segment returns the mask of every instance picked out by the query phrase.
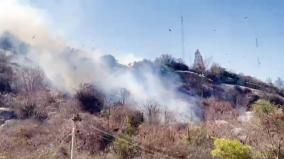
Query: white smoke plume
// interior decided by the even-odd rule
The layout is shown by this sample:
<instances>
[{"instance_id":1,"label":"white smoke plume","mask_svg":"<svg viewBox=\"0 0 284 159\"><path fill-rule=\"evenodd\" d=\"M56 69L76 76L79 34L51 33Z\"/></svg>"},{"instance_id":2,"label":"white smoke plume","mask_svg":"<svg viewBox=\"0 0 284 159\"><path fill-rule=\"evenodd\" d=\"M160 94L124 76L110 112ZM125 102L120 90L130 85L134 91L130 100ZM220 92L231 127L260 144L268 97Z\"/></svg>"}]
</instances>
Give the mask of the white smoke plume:
<instances>
[{"instance_id":1,"label":"white smoke plume","mask_svg":"<svg viewBox=\"0 0 284 159\"><path fill-rule=\"evenodd\" d=\"M15 0L8 1L0 0L0 35L6 32L13 34L20 40L26 43L29 48L26 56L38 64L43 70L45 74L53 86L62 91L68 92L72 94L78 88L81 83L91 83L97 85L106 94L111 94L112 90L117 90L124 88L130 92L130 101L143 110L145 105L149 101L153 101L158 105L160 110L172 111L180 121L199 120L199 108L196 98L185 96L177 91L180 83L175 76L167 76L167 79L160 77L150 66L146 65L139 66L136 70L132 67L117 64L113 67L108 64L103 63L100 58L100 53L84 51L70 47L62 40L56 36L48 26L45 12L41 10Z\"/></svg>"}]
</instances>

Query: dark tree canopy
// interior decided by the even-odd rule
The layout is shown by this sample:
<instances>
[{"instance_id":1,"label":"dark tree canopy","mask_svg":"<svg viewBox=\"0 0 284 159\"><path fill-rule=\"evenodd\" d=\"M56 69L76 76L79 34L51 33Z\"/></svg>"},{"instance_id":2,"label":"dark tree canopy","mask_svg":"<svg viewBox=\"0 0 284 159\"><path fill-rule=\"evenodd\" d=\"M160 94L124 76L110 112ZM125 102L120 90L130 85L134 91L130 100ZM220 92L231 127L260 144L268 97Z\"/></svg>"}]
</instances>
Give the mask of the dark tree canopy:
<instances>
[{"instance_id":1,"label":"dark tree canopy","mask_svg":"<svg viewBox=\"0 0 284 159\"><path fill-rule=\"evenodd\" d=\"M76 97L80 103L82 110L89 112L93 114L94 113L98 113L103 109L104 103L104 95L94 86L90 84L82 84L76 94Z\"/></svg>"},{"instance_id":2,"label":"dark tree canopy","mask_svg":"<svg viewBox=\"0 0 284 159\"><path fill-rule=\"evenodd\" d=\"M13 72L12 67L10 62L10 58L3 53L5 52L0 50L0 92L10 92L11 90L11 84L13 80L12 81L13 77Z\"/></svg>"},{"instance_id":3,"label":"dark tree canopy","mask_svg":"<svg viewBox=\"0 0 284 159\"><path fill-rule=\"evenodd\" d=\"M110 67L113 67L117 65L118 64L116 59L111 55L105 55L101 57L101 61L105 64Z\"/></svg>"},{"instance_id":4,"label":"dark tree canopy","mask_svg":"<svg viewBox=\"0 0 284 159\"><path fill-rule=\"evenodd\" d=\"M176 59L174 58L170 55L165 54L163 55L160 56L162 57L156 58L155 63L162 66L166 66L175 71L179 70L182 71L188 71L189 69L189 67L185 64L184 63L182 60L183 59Z\"/></svg>"}]
</instances>

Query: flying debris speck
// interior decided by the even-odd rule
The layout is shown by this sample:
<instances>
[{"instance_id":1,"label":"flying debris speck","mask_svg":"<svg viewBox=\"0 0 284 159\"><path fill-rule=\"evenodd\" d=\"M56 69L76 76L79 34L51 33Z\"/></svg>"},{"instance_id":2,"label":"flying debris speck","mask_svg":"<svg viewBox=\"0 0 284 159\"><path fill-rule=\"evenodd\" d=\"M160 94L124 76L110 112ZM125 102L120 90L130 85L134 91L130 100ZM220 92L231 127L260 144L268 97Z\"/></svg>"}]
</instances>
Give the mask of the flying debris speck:
<instances>
[{"instance_id":1,"label":"flying debris speck","mask_svg":"<svg viewBox=\"0 0 284 159\"><path fill-rule=\"evenodd\" d=\"M168 31L171 32L172 32L172 29L170 27Z\"/></svg>"}]
</instances>

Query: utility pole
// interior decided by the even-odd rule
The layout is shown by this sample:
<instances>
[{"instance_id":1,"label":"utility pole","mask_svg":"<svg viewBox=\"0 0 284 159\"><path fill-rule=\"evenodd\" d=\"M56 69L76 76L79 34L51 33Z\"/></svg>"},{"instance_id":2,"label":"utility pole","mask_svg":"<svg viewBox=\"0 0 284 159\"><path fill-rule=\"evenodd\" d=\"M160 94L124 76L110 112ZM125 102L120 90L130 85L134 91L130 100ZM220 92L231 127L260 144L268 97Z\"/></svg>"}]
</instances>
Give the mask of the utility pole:
<instances>
[{"instance_id":1,"label":"utility pole","mask_svg":"<svg viewBox=\"0 0 284 159\"><path fill-rule=\"evenodd\" d=\"M110 113L111 109L109 105L108 112L108 131L110 131Z\"/></svg>"},{"instance_id":2,"label":"utility pole","mask_svg":"<svg viewBox=\"0 0 284 159\"><path fill-rule=\"evenodd\" d=\"M72 120L72 133L71 148L71 153L70 157L71 155L70 159L74 159L74 151L75 137L75 125L76 127L75 122L76 121Z\"/></svg>"},{"instance_id":3,"label":"utility pole","mask_svg":"<svg viewBox=\"0 0 284 159\"><path fill-rule=\"evenodd\" d=\"M72 134L71 132L72 137L71 142L71 146L70 159L74 159L74 154L75 144L75 140L76 126L76 122L80 121L82 120L79 115L78 113L77 115L73 117L72 122Z\"/></svg>"},{"instance_id":4,"label":"utility pole","mask_svg":"<svg viewBox=\"0 0 284 159\"><path fill-rule=\"evenodd\" d=\"M182 55L182 59L185 60L185 55L184 51L185 53L184 44L184 20L182 15L181 18L181 45L182 49L181 47Z\"/></svg>"}]
</instances>

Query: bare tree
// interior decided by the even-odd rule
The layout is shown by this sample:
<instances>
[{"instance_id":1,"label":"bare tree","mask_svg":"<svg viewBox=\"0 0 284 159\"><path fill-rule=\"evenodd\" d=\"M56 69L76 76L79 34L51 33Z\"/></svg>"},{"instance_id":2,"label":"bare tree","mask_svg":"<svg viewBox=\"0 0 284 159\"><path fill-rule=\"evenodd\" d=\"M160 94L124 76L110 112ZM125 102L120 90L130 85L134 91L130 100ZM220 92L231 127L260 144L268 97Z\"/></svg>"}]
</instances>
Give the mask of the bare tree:
<instances>
[{"instance_id":1,"label":"bare tree","mask_svg":"<svg viewBox=\"0 0 284 159\"><path fill-rule=\"evenodd\" d=\"M146 111L145 115L146 113L146 117L149 123L152 124L159 124L160 122L160 111L157 104L153 102L149 102L145 104Z\"/></svg>"},{"instance_id":2,"label":"bare tree","mask_svg":"<svg viewBox=\"0 0 284 159\"><path fill-rule=\"evenodd\" d=\"M41 71L39 67L36 67L32 68L26 67L19 69L17 73L18 77L18 88L20 91L27 92L32 92L44 89L45 88L44 79L44 74L42 70Z\"/></svg>"},{"instance_id":3,"label":"bare tree","mask_svg":"<svg viewBox=\"0 0 284 159\"><path fill-rule=\"evenodd\" d=\"M120 100L121 105L125 105L126 102L130 94L128 90L124 88L121 88L119 92Z\"/></svg>"},{"instance_id":4,"label":"bare tree","mask_svg":"<svg viewBox=\"0 0 284 159\"><path fill-rule=\"evenodd\" d=\"M164 121L165 126L166 125L170 123L175 121L175 119L174 114L170 111L166 110L165 109L163 113Z\"/></svg>"}]
</instances>

